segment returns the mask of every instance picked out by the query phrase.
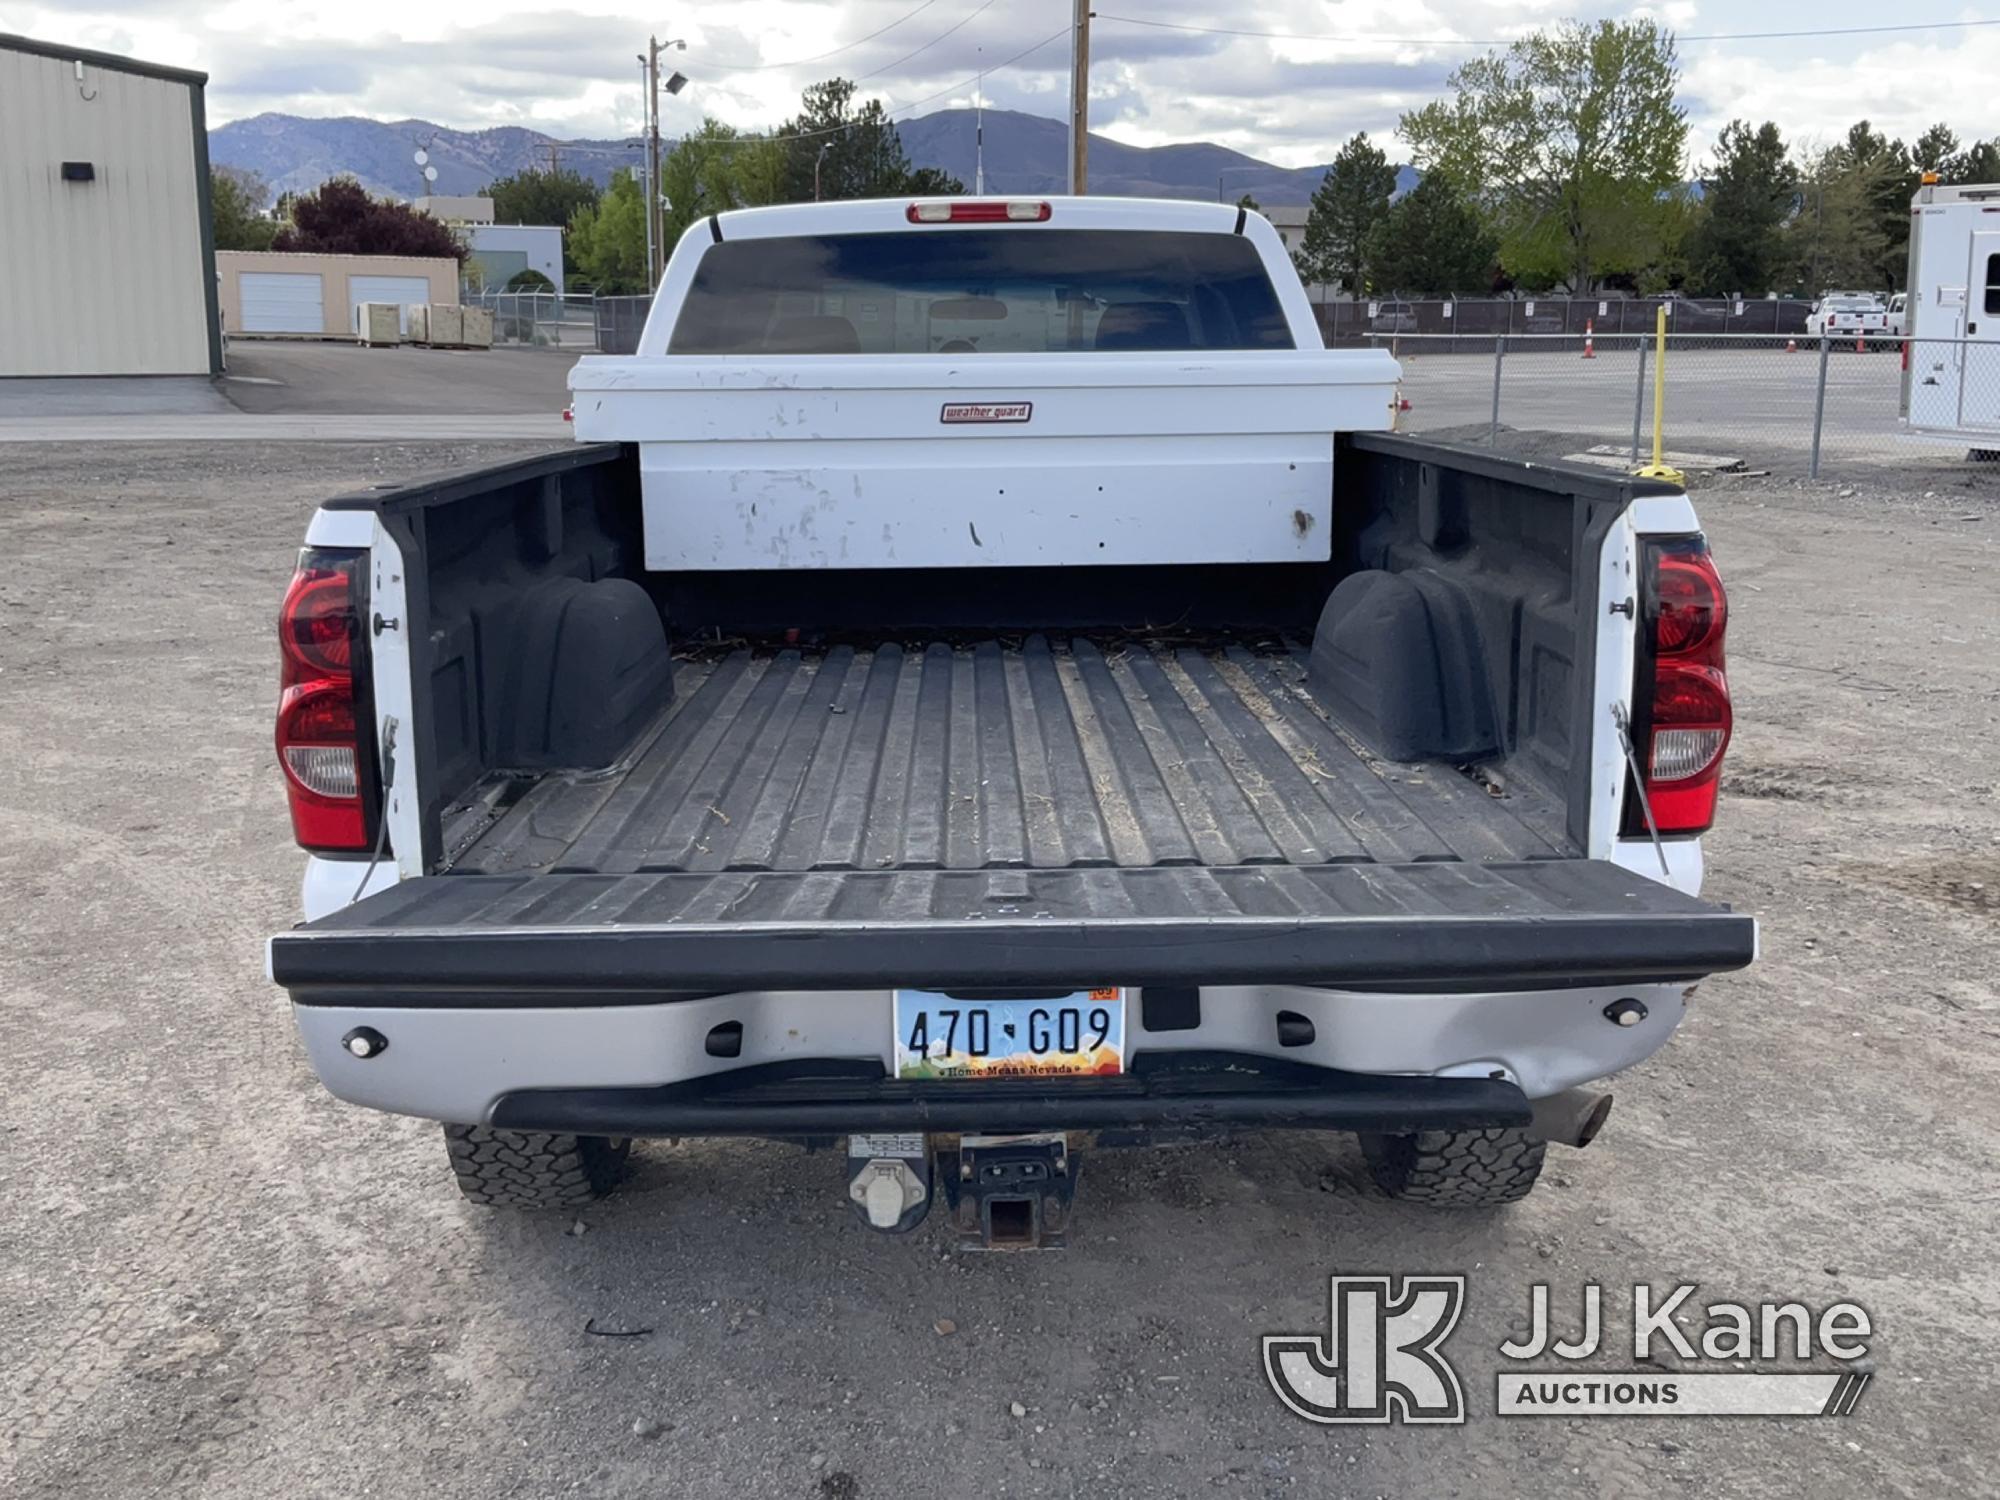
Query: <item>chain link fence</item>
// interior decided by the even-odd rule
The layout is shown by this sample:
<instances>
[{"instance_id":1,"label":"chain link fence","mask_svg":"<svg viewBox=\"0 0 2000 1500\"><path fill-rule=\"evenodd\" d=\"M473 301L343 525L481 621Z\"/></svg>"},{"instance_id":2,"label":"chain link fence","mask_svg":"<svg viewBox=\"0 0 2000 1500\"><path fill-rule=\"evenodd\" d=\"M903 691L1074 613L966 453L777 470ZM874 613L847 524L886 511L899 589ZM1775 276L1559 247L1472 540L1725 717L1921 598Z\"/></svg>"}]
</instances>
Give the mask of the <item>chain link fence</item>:
<instances>
[{"instance_id":1,"label":"chain link fence","mask_svg":"<svg viewBox=\"0 0 2000 1500\"><path fill-rule=\"evenodd\" d=\"M1883 334L1861 340L1695 332L1666 337L1663 437L1670 465L1697 470L1728 459L1727 467L1800 469L1813 478L1832 467L1964 460L1968 452L1985 452L1981 432L2000 451L2000 342L1925 339L1908 341L1911 420L1902 420L1905 339ZM1597 334L1585 341L1565 334L1499 334L1477 343L1460 335L1368 334L1345 343L1388 348L1402 365L1400 430L1486 442L1499 449L1624 469L1651 458L1653 401L1662 366L1651 334Z\"/></svg>"},{"instance_id":2,"label":"chain link fence","mask_svg":"<svg viewBox=\"0 0 2000 1500\"><path fill-rule=\"evenodd\" d=\"M515 345L569 349L581 354L597 349L597 330L594 306L598 299L588 294L483 291L464 293L465 305L485 307L493 313L495 345Z\"/></svg>"},{"instance_id":3,"label":"chain link fence","mask_svg":"<svg viewBox=\"0 0 2000 1500\"><path fill-rule=\"evenodd\" d=\"M1804 331L1811 305L1800 300L1668 299L1498 299L1329 303L1317 308L1329 346L1388 348L1402 364L1400 430L1489 444L1504 451L1627 469L1651 457L1653 387L1659 375L1653 328L1660 306L1668 307L1664 447L1696 470L1708 459L1735 460L1741 467L1798 469L1812 476L1854 466L1963 460L1969 451L1983 452L1982 431L2000 452L2000 341L1909 340L1910 423L1902 419L1905 340L1891 335L1825 341ZM650 306L649 297L486 292L467 299L494 310L495 342L619 354L633 353Z\"/></svg>"},{"instance_id":4,"label":"chain link fence","mask_svg":"<svg viewBox=\"0 0 2000 1500\"><path fill-rule=\"evenodd\" d=\"M1670 331L1677 335L1756 335L1805 337L1812 304L1800 299L1687 298L1672 296L1655 298L1477 298L1442 300L1382 298L1316 304L1315 312L1328 347L1354 347L1386 334L1418 334L1454 338L1456 352L1491 350L1493 338L1503 335L1567 336L1578 351L1585 335L1652 334L1659 309L1666 309Z\"/></svg>"},{"instance_id":5,"label":"chain link fence","mask_svg":"<svg viewBox=\"0 0 2000 1500\"><path fill-rule=\"evenodd\" d=\"M628 295L597 298L595 309L596 346L599 352L610 354L632 354L636 351L640 334L652 300L648 295Z\"/></svg>"}]
</instances>

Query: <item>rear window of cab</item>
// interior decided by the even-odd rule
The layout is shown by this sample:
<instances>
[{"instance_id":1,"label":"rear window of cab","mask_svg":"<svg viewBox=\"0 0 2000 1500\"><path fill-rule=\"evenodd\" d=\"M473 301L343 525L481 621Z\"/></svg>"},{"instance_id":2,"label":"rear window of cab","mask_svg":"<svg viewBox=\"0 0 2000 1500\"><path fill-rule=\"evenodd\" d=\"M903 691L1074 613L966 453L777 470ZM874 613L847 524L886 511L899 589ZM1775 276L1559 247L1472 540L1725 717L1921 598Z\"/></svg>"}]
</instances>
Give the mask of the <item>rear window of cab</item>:
<instances>
[{"instance_id":1,"label":"rear window of cab","mask_svg":"<svg viewBox=\"0 0 2000 1500\"><path fill-rule=\"evenodd\" d=\"M704 253L670 335L668 353L696 355L932 353L949 354L1293 349L1295 342L1257 249L1239 234L1210 232L995 228L751 239L712 244Z\"/></svg>"}]
</instances>

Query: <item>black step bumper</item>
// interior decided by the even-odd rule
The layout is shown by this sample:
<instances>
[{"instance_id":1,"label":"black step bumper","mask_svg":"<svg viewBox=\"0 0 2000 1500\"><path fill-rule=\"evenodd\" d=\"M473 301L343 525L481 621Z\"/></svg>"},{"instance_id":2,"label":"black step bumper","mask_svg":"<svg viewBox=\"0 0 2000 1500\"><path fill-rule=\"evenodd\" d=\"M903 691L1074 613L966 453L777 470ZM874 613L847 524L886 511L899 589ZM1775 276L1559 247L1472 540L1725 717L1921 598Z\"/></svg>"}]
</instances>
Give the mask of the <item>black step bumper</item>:
<instances>
[{"instance_id":1,"label":"black step bumper","mask_svg":"<svg viewBox=\"0 0 2000 1500\"><path fill-rule=\"evenodd\" d=\"M747 1068L669 1087L518 1091L501 1097L489 1120L497 1128L611 1136L704 1136L817 1137L896 1132L1039 1132L1056 1130L1199 1129L1227 1126L1401 1134L1423 1129L1469 1129L1525 1126L1531 1118L1530 1102L1516 1085L1498 1079L1385 1076L1353 1073L1248 1054L1188 1053L1137 1057L1132 1072L1115 1077L910 1083L886 1078L875 1065Z\"/></svg>"}]
</instances>

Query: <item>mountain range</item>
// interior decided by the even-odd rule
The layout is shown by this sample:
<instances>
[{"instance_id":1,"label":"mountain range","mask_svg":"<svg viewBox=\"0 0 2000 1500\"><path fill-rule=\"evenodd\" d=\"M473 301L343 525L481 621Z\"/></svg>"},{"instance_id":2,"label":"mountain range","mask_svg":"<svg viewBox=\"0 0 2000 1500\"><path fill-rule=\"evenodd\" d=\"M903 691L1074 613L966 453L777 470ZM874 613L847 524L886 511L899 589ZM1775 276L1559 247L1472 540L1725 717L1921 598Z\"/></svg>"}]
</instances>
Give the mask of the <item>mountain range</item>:
<instances>
[{"instance_id":1,"label":"mountain range","mask_svg":"<svg viewBox=\"0 0 2000 1500\"><path fill-rule=\"evenodd\" d=\"M460 132L418 119L314 118L267 112L210 131L211 161L256 172L275 193L310 190L336 174L350 174L373 192L408 198L425 193L475 194L497 179L555 161L604 185L616 171L638 164L642 154L638 140L562 140L519 126ZM1207 141L1137 148L1093 133L1089 157L1090 191L1110 195L1235 200L1247 192L1264 207L1304 206L1324 175L1324 166L1287 169ZM995 193L1061 192L1067 178L1067 132L1063 122L1017 111L988 109L983 117L986 188ZM975 113L958 108L898 121L898 131L913 165L938 167L972 186L975 176ZM437 175L428 182L413 157L420 148ZM1414 168L1399 168L1399 192L1415 183Z\"/></svg>"}]
</instances>

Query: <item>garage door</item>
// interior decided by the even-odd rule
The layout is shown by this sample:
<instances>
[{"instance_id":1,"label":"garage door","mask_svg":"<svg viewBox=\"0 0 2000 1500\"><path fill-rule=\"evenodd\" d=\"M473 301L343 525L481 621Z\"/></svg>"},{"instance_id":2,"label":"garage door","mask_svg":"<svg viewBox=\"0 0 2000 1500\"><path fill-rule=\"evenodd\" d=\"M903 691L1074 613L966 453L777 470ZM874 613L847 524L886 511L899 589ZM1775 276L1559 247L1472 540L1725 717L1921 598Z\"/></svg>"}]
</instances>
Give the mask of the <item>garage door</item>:
<instances>
[{"instance_id":1,"label":"garage door","mask_svg":"<svg viewBox=\"0 0 2000 1500\"><path fill-rule=\"evenodd\" d=\"M239 285L243 333L325 333L323 279L318 273L244 272Z\"/></svg>"},{"instance_id":2,"label":"garage door","mask_svg":"<svg viewBox=\"0 0 2000 1500\"><path fill-rule=\"evenodd\" d=\"M419 276L357 276L349 277L348 327L355 328L356 308L366 302L396 303L401 307L400 325L402 334L409 331L408 308L411 304L428 302L430 298L430 284L427 278Z\"/></svg>"}]
</instances>

